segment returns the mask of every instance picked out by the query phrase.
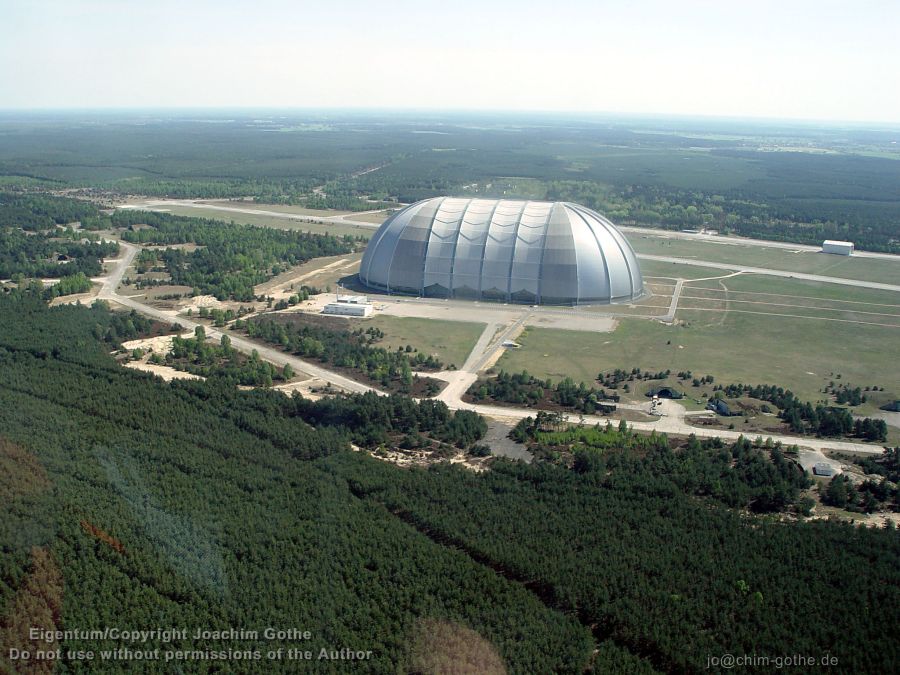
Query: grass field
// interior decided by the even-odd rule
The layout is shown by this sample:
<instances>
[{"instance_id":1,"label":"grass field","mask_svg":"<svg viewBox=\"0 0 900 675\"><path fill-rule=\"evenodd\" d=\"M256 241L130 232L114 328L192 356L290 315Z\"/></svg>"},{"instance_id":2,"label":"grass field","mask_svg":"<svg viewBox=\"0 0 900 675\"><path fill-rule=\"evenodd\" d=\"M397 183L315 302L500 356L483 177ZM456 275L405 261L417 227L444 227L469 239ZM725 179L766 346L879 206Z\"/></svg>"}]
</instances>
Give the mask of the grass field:
<instances>
[{"instance_id":1,"label":"grass field","mask_svg":"<svg viewBox=\"0 0 900 675\"><path fill-rule=\"evenodd\" d=\"M884 386L888 396L900 397L900 310L884 301L897 298L896 294L852 288L855 305L815 296L826 284L816 285L784 280L768 285L769 279L737 277L725 280L730 292L711 290L716 282L701 282L711 289L685 287L677 315L680 324L672 326L642 319L622 319L614 334L602 334L531 328L518 340L524 348L504 354L497 366L509 370L526 369L539 377L558 379L567 375L578 381L591 382L601 370L638 367L644 370L692 370L696 376L713 375L717 382L774 383L788 387L807 400L819 400L821 388L840 373L842 382L855 386ZM755 288L768 288L773 295L762 296L730 291L739 283Z\"/></svg>"},{"instance_id":2,"label":"grass field","mask_svg":"<svg viewBox=\"0 0 900 675\"><path fill-rule=\"evenodd\" d=\"M640 268L645 279L662 278L670 279L674 278L695 279L710 277L720 277L730 274L727 270L705 267L698 265L666 262L650 260L640 260Z\"/></svg>"},{"instance_id":3,"label":"grass field","mask_svg":"<svg viewBox=\"0 0 900 675\"><path fill-rule=\"evenodd\" d=\"M767 296L775 296L821 299L837 301L836 304L860 302L887 306L885 310L900 313L900 294L891 291L844 286L828 283L749 274L743 274L722 280L730 291L763 294ZM692 282L690 288L700 288L721 289L720 282L715 280Z\"/></svg>"},{"instance_id":4,"label":"grass field","mask_svg":"<svg viewBox=\"0 0 900 675\"><path fill-rule=\"evenodd\" d=\"M900 284L900 259L896 261L873 258L838 256L809 251L795 251L779 248L763 247L752 244L721 244L693 240L675 239L660 236L629 233L629 241L638 253L694 259L705 261L749 266L886 283ZM648 261L642 261L642 269Z\"/></svg>"},{"instance_id":5,"label":"grass field","mask_svg":"<svg viewBox=\"0 0 900 675\"><path fill-rule=\"evenodd\" d=\"M390 348L405 347L408 343L423 353L434 355L447 365L462 366L486 325L481 323L448 321L442 320L396 317L381 315L365 321L365 327L379 327L385 334L384 339L377 344Z\"/></svg>"}]
</instances>

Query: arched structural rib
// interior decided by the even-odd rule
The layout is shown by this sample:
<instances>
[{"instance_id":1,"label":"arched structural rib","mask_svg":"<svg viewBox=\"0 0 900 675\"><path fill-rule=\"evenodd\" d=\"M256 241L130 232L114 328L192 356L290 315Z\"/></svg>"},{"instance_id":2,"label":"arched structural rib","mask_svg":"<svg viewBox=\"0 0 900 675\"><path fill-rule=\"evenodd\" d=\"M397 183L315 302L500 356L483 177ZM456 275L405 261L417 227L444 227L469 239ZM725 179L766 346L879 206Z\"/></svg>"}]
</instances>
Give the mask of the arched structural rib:
<instances>
[{"instance_id":1,"label":"arched structural rib","mask_svg":"<svg viewBox=\"0 0 900 675\"><path fill-rule=\"evenodd\" d=\"M444 197L425 200L404 208L385 221L369 242L360 267L359 280L371 288L387 292L439 297L453 297L526 303L565 304L631 302L645 294L638 260L624 235L607 218L578 204L509 200L462 199Z\"/></svg>"}]
</instances>

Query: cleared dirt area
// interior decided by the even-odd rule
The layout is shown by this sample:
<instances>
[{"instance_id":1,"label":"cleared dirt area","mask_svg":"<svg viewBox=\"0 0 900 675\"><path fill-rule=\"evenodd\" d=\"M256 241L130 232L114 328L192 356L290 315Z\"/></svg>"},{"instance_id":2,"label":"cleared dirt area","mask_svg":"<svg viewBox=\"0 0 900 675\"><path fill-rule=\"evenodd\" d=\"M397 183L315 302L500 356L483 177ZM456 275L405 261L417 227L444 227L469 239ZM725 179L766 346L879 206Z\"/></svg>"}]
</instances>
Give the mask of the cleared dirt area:
<instances>
[{"instance_id":1,"label":"cleared dirt area","mask_svg":"<svg viewBox=\"0 0 900 675\"><path fill-rule=\"evenodd\" d=\"M139 359L130 360L122 364L126 367L152 373L161 377L168 382L174 379L205 379L197 375L175 369L169 366L149 363L149 359L155 354L164 356L172 350L173 334L148 338L133 340L122 343L122 348L131 351L139 349L144 352L143 356ZM179 336L186 338L193 337L193 332L188 332Z\"/></svg>"},{"instance_id":2,"label":"cleared dirt area","mask_svg":"<svg viewBox=\"0 0 900 675\"><path fill-rule=\"evenodd\" d=\"M479 473L487 470L490 457L478 458L470 456L462 451L458 451L448 456L442 452L436 452L428 450L416 449L405 450L401 449L379 449L369 453L373 457L405 468L418 467L426 467L432 464L446 462L459 465L474 472Z\"/></svg>"},{"instance_id":3,"label":"cleared dirt area","mask_svg":"<svg viewBox=\"0 0 900 675\"><path fill-rule=\"evenodd\" d=\"M342 278L357 271L363 253L358 253L318 258L293 268L253 288L256 294L274 297L276 300L288 297L294 294L304 285L324 290L328 288L335 289Z\"/></svg>"},{"instance_id":4,"label":"cleared dirt area","mask_svg":"<svg viewBox=\"0 0 900 675\"><path fill-rule=\"evenodd\" d=\"M50 306L56 306L68 304L91 304L97 297L102 287L102 283L93 283L90 291L85 293L73 294L61 296L54 298L49 302Z\"/></svg>"},{"instance_id":5,"label":"cleared dirt area","mask_svg":"<svg viewBox=\"0 0 900 675\"><path fill-rule=\"evenodd\" d=\"M178 379L204 379L201 376L178 370L169 366L147 363L144 359L140 361L130 361L123 364L126 367L151 373L158 376L167 381Z\"/></svg>"}]
</instances>

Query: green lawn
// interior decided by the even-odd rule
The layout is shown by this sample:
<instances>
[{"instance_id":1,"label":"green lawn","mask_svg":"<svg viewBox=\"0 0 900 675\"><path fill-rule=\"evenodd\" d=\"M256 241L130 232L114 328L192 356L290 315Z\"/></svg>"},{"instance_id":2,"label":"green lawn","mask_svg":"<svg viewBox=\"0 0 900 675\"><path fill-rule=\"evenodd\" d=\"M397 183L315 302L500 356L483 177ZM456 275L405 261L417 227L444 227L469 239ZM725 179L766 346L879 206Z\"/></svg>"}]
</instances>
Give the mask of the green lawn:
<instances>
[{"instance_id":1,"label":"green lawn","mask_svg":"<svg viewBox=\"0 0 900 675\"><path fill-rule=\"evenodd\" d=\"M854 386L879 385L900 396L900 370L896 365L900 360L900 329L761 315L729 313L723 318L720 312L694 312L687 310L677 314L687 324L671 326L648 320L622 319L614 332L601 334L550 329L530 328L519 340L523 349L505 352L497 366L514 372L525 369L539 377L557 379L567 375L578 381L590 382L600 370L639 367L645 370L692 370L695 375L712 374L719 383L774 383L790 388L804 399L816 400L821 397L819 390L840 372L843 381Z\"/></svg>"},{"instance_id":2,"label":"green lawn","mask_svg":"<svg viewBox=\"0 0 900 675\"><path fill-rule=\"evenodd\" d=\"M377 344L394 349L411 345L424 354L433 354L447 365L462 366L486 326L482 323L449 321L443 320L397 317L379 315L367 320L365 327L375 326L385 332L385 338Z\"/></svg>"},{"instance_id":3,"label":"green lawn","mask_svg":"<svg viewBox=\"0 0 900 675\"><path fill-rule=\"evenodd\" d=\"M900 294L892 291L852 287L827 283L747 274L723 280L729 291L749 293L768 294L842 301L846 304L859 303L870 303L882 306L886 312L900 313ZM718 281L709 280L692 283L691 287L716 289L721 288Z\"/></svg>"},{"instance_id":4,"label":"green lawn","mask_svg":"<svg viewBox=\"0 0 900 675\"><path fill-rule=\"evenodd\" d=\"M879 282L883 283L900 284L900 258L896 261L872 258L838 256L807 251L795 252L785 249L758 246L752 243L732 244L720 244L694 240L674 239L654 235L629 232L629 241L637 253L693 259L704 261L742 265ZM643 268L648 261L641 262Z\"/></svg>"},{"instance_id":5,"label":"green lawn","mask_svg":"<svg viewBox=\"0 0 900 675\"><path fill-rule=\"evenodd\" d=\"M640 260L640 268L645 279L654 277L694 279L712 277L719 277L726 276L732 273L727 270L705 267L698 265L676 263L648 260Z\"/></svg>"}]
</instances>

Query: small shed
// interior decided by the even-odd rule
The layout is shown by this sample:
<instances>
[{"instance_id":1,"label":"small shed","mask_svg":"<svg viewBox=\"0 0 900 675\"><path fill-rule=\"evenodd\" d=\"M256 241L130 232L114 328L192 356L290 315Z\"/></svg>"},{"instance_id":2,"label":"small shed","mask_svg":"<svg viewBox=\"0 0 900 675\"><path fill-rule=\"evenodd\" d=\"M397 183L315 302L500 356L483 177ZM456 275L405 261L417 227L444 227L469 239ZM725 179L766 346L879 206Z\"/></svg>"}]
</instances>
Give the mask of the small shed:
<instances>
[{"instance_id":1,"label":"small shed","mask_svg":"<svg viewBox=\"0 0 900 675\"><path fill-rule=\"evenodd\" d=\"M833 240L825 240L822 245L822 252L832 254L850 256L854 250L854 246L853 242Z\"/></svg>"},{"instance_id":2,"label":"small shed","mask_svg":"<svg viewBox=\"0 0 900 675\"><path fill-rule=\"evenodd\" d=\"M833 466L827 463L820 462L813 465L813 474L817 476L826 477L830 477L835 475L835 471Z\"/></svg>"},{"instance_id":3,"label":"small shed","mask_svg":"<svg viewBox=\"0 0 900 675\"><path fill-rule=\"evenodd\" d=\"M722 416L732 416L732 413L726 401L722 399L712 399L707 404L707 409L713 411Z\"/></svg>"}]
</instances>

